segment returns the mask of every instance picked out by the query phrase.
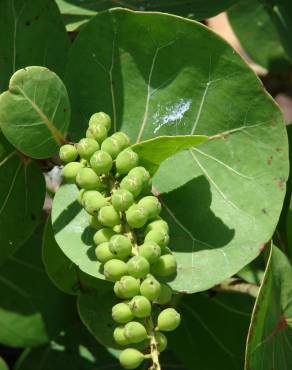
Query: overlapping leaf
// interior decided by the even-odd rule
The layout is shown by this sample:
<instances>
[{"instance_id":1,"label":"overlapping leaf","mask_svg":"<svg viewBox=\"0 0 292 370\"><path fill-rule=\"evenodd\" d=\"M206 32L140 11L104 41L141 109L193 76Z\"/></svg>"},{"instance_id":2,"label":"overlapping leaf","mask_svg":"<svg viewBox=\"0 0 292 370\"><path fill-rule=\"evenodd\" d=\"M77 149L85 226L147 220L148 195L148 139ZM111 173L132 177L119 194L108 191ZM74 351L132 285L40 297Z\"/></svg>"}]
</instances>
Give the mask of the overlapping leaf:
<instances>
[{"instance_id":1,"label":"overlapping leaf","mask_svg":"<svg viewBox=\"0 0 292 370\"><path fill-rule=\"evenodd\" d=\"M265 370L269 368L278 369L289 369L292 365L292 283L292 268L287 258L276 246L271 247L265 274L253 312L252 320L250 326L247 342L245 370Z\"/></svg>"},{"instance_id":2,"label":"overlapping leaf","mask_svg":"<svg viewBox=\"0 0 292 370\"><path fill-rule=\"evenodd\" d=\"M8 86L8 82L12 74L19 69L29 65L42 65L51 69L61 76L64 72L69 46L69 40L57 7L54 1L40 0L1 0L0 25L0 47L1 51L0 64L0 92L6 90Z\"/></svg>"},{"instance_id":3,"label":"overlapping leaf","mask_svg":"<svg viewBox=\"0 0 292 370\"><path fill-rule=\"evenodd\" d=\"M196 148L181 152L165 161L154 177L154 183L164 207L163 215L170 224L172 248L178 261L178 275L171 285L178 291L194 292L207 289L237 272L257 256L265 242L270 239L277 222L285 192L285 182L288 174L287 155L287 138L281 113L252 71L227 43L199 23L169 15L134 12L118 9L99 14L80 33L73 46L66 76L67 84L73 104L73 120L70 134L77 139L84 135L89 116L96 111L105 111L113 117L113 130L122 129L134 140L140 141L163 135L182 135L199 134L217 137ZM86 223L79 214L80 222L75 223L74 230ZM89 248L83 243L84 252ZM73 230L70 222L67 230ZM102 32L103 38L95 37Z\"/></svg>"},{"instance_id":4,"label":"overlapping leaf","mask_svg":"<svg viewBox=\"0 0 292 370\"><path fill-rule=\"evenodd\" d=\"M45 194L45 184L43 176L38 166L33 162L22 156L8 142L0 132L0 265L11 255L17 251L18 247L26 241L32 233L38 223L42 210Z\"/></svg>"},{"instance_id":5,"label":"overlapping leaf","mask_svg":"<svg viewBox=\"0 0 292 370\"><path fill-rule=\"evenodd\" d=\"M26 155L35 158L46 158L56 154L58 148L64 141L63 135L67 129L70 119L70 104L65 86L56 74L44 67L33 66L19 70L14 74L10 80L8 90L0 95L0 126L5 136L15 147Z\"/></svg>"}]
</instances>

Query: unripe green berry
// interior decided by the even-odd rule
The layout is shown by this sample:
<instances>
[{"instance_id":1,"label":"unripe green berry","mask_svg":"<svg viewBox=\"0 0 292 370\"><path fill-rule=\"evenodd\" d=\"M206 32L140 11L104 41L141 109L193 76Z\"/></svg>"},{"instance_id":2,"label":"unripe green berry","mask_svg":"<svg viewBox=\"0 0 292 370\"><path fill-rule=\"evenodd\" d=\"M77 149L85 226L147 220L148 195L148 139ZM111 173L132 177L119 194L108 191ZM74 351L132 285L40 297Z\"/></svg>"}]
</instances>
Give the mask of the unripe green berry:
<instances>
[{"instance_id":1,"label":"unripe green berry","mask_svg":"<svg viewBox=\"0 0 292 370\"><path fill-rule=\"evenodd\" d=\"M83 195L82 202L83 200L83 205L85 209L89 214L94 215L98 213L99 209L107 205L109 205L109 202L105 199L101 193L95 190L87 190Z\"/></svg>"},{"instance_id":2,"label":"unripe green berry","mask_svg":"<svg viewBox=\"0 0 292 370\"><path fill-rule=\"evenodd\" d=\"M103 228L99 230L94 234L94 235L93 239L95 244L97 245L101 244L105 242L109 242L112 236L116 234L115 233L112 229L108 228Z\"/></svg>"},{"instance_id":3,"label":"unripe green berry","mask_svg":"<svg viewBox=\"0 0 292 370\"><path fill-rule=\"evenodd\" d=\"M100 229L102 226L98 220L95 216L90 216L89 219L89 225L95 229Z\"/></svg>"},{"instance_id":4,"label":"unripe green berry","mask_svg":"<svg viewBox=\"0 0 292 370\"><path fill-rule=\"evenodd\" d=\"M131 256L130 255L132 251L132 244L129 238L123 235L114 235L110 240L109 247L112 253L116 255L117 257L122 259L126 257Z\"/></svg>"},{"instance_id":5,"label":"unripe green berry","mask_svg":"<svg viewBox=\"0 0 292 370\"><path fill-rule=\"evenodd\" d=\"M83 196L86 191L85 189L80 189L77 196L77 200L80 205L83 206Z\"/></svg>"},{"instance_id":6,"label":"unripe green berry","mask_svg":"<svg viewBox=\"0 0 292 370\"><path fill-rule=\"evenodd\" d=\"M127 262L128 274L136 278L142 278L146 276L149 272L150 267L149 263L144 257L140 256L134 256Z\"/></svg>"},{"instance_id":7,"label":"unripe green berry","mask_svg":"<svg viewBox=\"0 0 292 370\"><path fill-rule=\"evenodd\" d=\"M62 175L66 181L66 182L71 183L75 183L77 174L79 171L84 166L79 162L71 162L67 164L66 164L62 170Z\"/></svg>"},{"instance_id":8,"label":"unripe green berry","mask_svg":"<svg viewBox=\"0 0 292 370\"><path fill-rule=\"evenodd\" d=\"M100 189L104 186L103 185L100 179L96 174L91 168L81 168L78 172L76 176L76 182L79 187L88 190L93 190ZM71 162L74 163L76 162Z\"/></svg>"},{"instance_id":9,"label":"unripe green berry","mask_svg":"<svg viewBox=\"0 0 292 370\"><path fill-rule=\"evenodd\" d=\"M89 120L89 127L93 125L100 124L106 127L107 131L109 131L111 126L111 119L109 115L103 112L97 112L92 115Z\"/></svg>"},{"instance_id":10,"label":"unripe green berry","mask_svg":"<svg viewBox=\"0 0 292 370\"><path fill-rule=\"evenodd\" d=\"M156 275L163 277L166 277L175 273L177 269L177 263L175 257L171 254L167 254L162 256L152 265L151 272Z\"/></svg>"},{"instance_id":11,"label":"unripe green berry","mask_svg":"<svg viewBox=\"0 0 292 370\"><path fill-rule=\"evenodd\" d=\"M119 174L126 174L132 169L138 165L139 159L138 155L132 149L128 148L119 153L116 159L116 169Z\"/></svg>"},{"instance_id":12,"label":"unripe green berry","mask_svg":"<svg viewBox=\"0 0 292 370\"><path fill-rule=\"evenodd\" d=\"M140 200L138 204L143 206L146 210L148 215L148 219L151 220L156 218L159 214L161 210L161 205L157 197L153 196L146 196Z\"/></svg>"},{"instance_id":13,"label":"unripe green berry","mask_svg":"<svg viewBox=\"0 0 292 370\"><path fill-rule=\"evenodd\" d=\"M164 351L167 347L167 340L166 336L162 333L161 332L157 332L155 333L155 337L157 344L157 348L160 353Z\"/></svg>"},{"instance_id":14,"label":"unripe green berry","mask_svg":"<svg viewBox=\"0 0 292 370\"><path fill-rule=\"evenodd\" d=\"M138 343L142 341L147 338L147 332L145 328L141 323L134 321L127 323L124 328L124 334L127 339L132 343Z\"/></svg>"},{"instance_id":15,"label":"unripe green berry","mask_svg":"<svg viewBox=\"0 0 292 370\"><path fill-rule=\"evenodd\" d=\"M120 345L123 346L130 344L130 341L125 337L124 332L124 326L122 325L117 327L116 327L113 333L114 340Z\"/></svg>"},{"instance_id":16,"label":"unripe green berry","mask_svg":"<svg viewBox=\"0 0 292 370\"><path fill-rule=\"evenodd\" d=\"M180 314L173 308L166 308L159 314L157 322L158 330L165 331L170 331L174 330L179 326L181 319Z\"/></svg>"},{"instance_id":17,"label":"unripe green berry","mask_svg":"<svg viewBox=\"0 0 292 370\"><path fill-rule=\"evenodd\" d=\"M116 259L112 259L108 261L107 261L104 266L104 274L106 278L107 279L111 281L117 281L123 276L127 274L127 264L124 262L120 260Z\"/></svg>"},{"instance_id":18,"label":"unripe green berry","mask_svg":"<svg viewBox=\"0 0 292 370\"><path fill-rule=\"evenodd\" d=\"M131 276L125 275L127 276L123 276L120 280L115 283L114 287L114 291L117 297L123 299L131 298L138 294L139 294L139 290L140 286L139 280Z\"/></svg>"},{"instance_id":19,"label":"unripe green berry","mask_svg":"<svg viewBox=\"0 0 292 370\"><path fill-rule=\"evenodd\" d=\"M151 312L151 304L149 300L146 297L139 295L134 297L133 297L129 304L131 310L133 315L138 318L144 318L150 316Z\"/></svg>"},{"instance_id":20,"label":"unripe green berry","mask_svg":"<svg viewBox=\"0 0 292 370\"><path fill-rule=\"evenodd\" d=\"M98 245L95 250L95 254L99 262L104 263L105 263L108 261L116 258L116 256L110 251L108 242L105 242Z\"/></svg>"},{"instance_id":21,"label":"unripe green berry","mask_svg":"<svg viewBox=\"0 0 292 370\"><path fill-rule=\"evenodd\" d=\"M128 135L127 135L123 132L118 131L113 134L112 137L113 138L118 141L122 149L123 149L127 148L130 144L130 139Z\"/></svg>"},{"instance_id":22,"label":"unripe green berry","mask_svg":"<svg viewBox=\"0 0 292 370\"><path fill-rule=\"evenodd\" d=\"M170 302L172 298L172 290L169 286L165 284L161 284L160 294L159 295L155 300L155 302L161 305L162 305L166 304Z\"/></svg>"},{"instance_id":23,"label":"unripe green berry","mask_svg":"<svg viewBox=\"0 0 292 370\"><path fill-rule=\"evenodd\" d=\"M105 174L106 174L111 170L113 163L111 156L106 152L102 150L98 150L100 151L96 151L91 157L90 160L90 164L92 168L98 175Z\"/></svg>"},{"instance_id":24,"label":"unripe green berry","mask_svg":"<svg viewBox=\"0 0 292 370\"><path fill-rule=\"evenodd\" d=\"M140 166L134 168L129 171L129 175L132 176L136 177L140 179L143 185L143 186L148 183L148 182L151 178L149 173L144 167Z\"/></svg>"},{"instance_id":25,"label":"unripe green berry","mask_svg":"<svg viewBox=\"0 0 292 370\"><path fill-rule=\"evenodd\" d=\"M115 159L122 149L118 141L111 137L109 137L105 139L101 145L101 150L106 152L113 158L111 159Z\"/></svg>"},{"instance_id":26,"label":"unripe green berry","mask_svg":"<svg viewBox=\"0 0 292 370\"><path fill-rule=\"evenodd\" d=\"M104 226L110 227L114 227L116 225L120 224L121 221L119 213L116 211L112 205L107 206L103 207L102 207L99 212L98 217L99 222Z\"/></svg>"},{"instance_id":27,"label":"unripe green berry","mask_svg":"<svg viewBox=\"0 0 292 370\"><path fill-rule=\"evenodd\" d=\"M88 138L82 138L77 145L77 151L81 158L88 160L92 155L92 154L98 150L99 150L99 145L96 140Z\"/></svg>"},{"instance_id":28,"label":"unripe green berry","mask_svg":"<svg viewBox=\"0 0 292 370\"><path fill-rule=\"evenodd\" d=\"M127 190L132 193L134 197L136 197L141 193L143 185L141 180L137 177L126 175L122 180L120 184L120 188L123 189Z\"/></svg>"},{"instance_id":29,"label":"unripe green berry","mask_svg":"<svg viewBox=\"0 0 292 370\"><path fill-rule=\"evenodd\" d=\"M132 320L134 316L129 305L123 302L117 304L112 307L112 319L118 323L126 323Z\"/></svg>"},{"instance_id":30,"label":"unripe green berry","mask_svg":"<svg viewBox=\"0 0 292 370\"><path fill-rule=\"evenodd\" d=\"M158 229L154 229L148 232L145 237L145 241L152 241L156 243L161 247L166 247L169 242L169 236L162 227L161 229L160 229L156 228Z\"/></svg>"},{"instance_id":31,"label":"unripe green berry","mask_svg":"<svg viewBox=\"0 0 292 370\"><path fill-rule=\"evenodd\" d=\"M61 160L62 161L66 163L72 162L75 161L78 156L78 154L77 150L74 145L68 144L64 144L66 145L61 146L59 152L59 156Z\"/></svg>"},{"instance_id":32,"label":"unripe green berry","mask_svg":"<svg viewBox=\"0 0 292 370\"><path fill-rule=\"evenodd\" d=\"M147 220L147 213L144 207L134 204L126 211L126 219L131 228L140 228L144 226L146 224Z\"/></svg>"},{"instance_id":33,"label":"unripe green berry","mask_svg":"<svg viewBox=\"0 0 292 370\"><path fill-rule=\"evenodd\" d=\"M167 222L161 219L158 219L153 221L148 224L145 230L145 235L149 232L154 230L158 230L163 231L167 234L169 234L169 228Z\"/></svg>"},{"instance_id":34,"label":"unripe green berry","mask_svg":"<svg viewBox=\"0 0 292 370\"><path fill-rule=\"evenodd\" d=\"M140 287L140 291L143 296L147 298L151 301L155 300L159 297L161 289L161 285L154 277L150 276L149 276L141 283Z\"/></svg>"},{"instance_id":35,"label":"unripe green berry","mask_svg":"<svg viewBox=\"0 0 292 370\"><path fill-rule=\"evenodd\" d=\"M134 369L140 366L144 359L144 355L139 351L135 349L129 348L122 351L119 358L121 366L126 369Z\"/></svg>"},{"instance_id":36,"label":"unripe green berry","mask_svg":"<svg viewBox=\"0 0 292 370\"><path fill-rule=\"evenodd\" d=\"M147 259L150 264L156 262L160 256L161 254L161 250L160 246L156 243L152 241L146 241L145 243L140 246L139 247L139 255L142 256Z\"/></svg>"},{"instance_id":37,"label":"unripe green berry","mask_svg":"<svg viewBox=\"0 0 292 370\"><path fill-rule=\"evenodd\" d=\"M97 124L93 124L87 129L86 133L86 137L89 138L96 140L100 145L107 137L108 132L107 131L106 127L104 125L96 123Z\"/></svg>"},{"instance_id":38,"label":"unripe green berry","mask_svg":"<svg viewBox=\"0 0 292 370\"><path fill-rule=\"evenodd\" d=\"M114 192L111 199L112 203L112 204L117 211L126 211L134 202L134 197L131 192L127 191L129 190L119 189Z\"/></svg>"}]
</instances>

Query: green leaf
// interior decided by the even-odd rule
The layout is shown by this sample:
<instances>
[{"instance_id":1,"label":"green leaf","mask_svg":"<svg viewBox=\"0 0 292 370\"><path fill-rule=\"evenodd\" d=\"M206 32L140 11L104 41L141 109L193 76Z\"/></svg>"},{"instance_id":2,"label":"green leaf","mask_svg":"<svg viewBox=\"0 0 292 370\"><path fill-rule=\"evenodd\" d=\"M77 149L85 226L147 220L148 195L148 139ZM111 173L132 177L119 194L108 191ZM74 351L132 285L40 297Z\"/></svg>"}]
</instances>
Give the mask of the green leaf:
<instances>
[{"instance_id":1,"label":"green leaf","mask_svg":"<svg viewBox=\"0 0 292 370\"><path fill-rule=\"evenodd\" d=\"M11 255L17 251L18 247L24 243L30 236L37 225L41 214L45 196L45 184L43 176L39 168L35 163L19 154L6 140L0 131L0 265Z\"/></svg>"},{"instance_id":2,"label":"green leaf","mask_svg":"<svg viewBox=\"0 0 292 370\"><path fill-rule=\"evenodd\" d=\"M242 0L228 10L228 17L233 29L245 50L255 62L267 69L276 72L283 73L291 70L292 66L282 46L278 31L268 10L266 5L263 1L257 0Z\"/></svg>"},{"instance_id":3,"label":"green leaf","mask_svg":"<svg viewBox=\"0 0 292 370\"><path fill-rule=\"evenodd\" d=\"M137 144L133 145L132 148L139 156L140 164L147 168L150 173L153 174L158 170L159 166L163 161L177 153L185 149L199 145L204 142L208 140L208 137L203 135L192 135L190 136L186 135L184 136L163 136L147 140Z\"/></svg>"},{"instance_id":4,"label":"green leaf","mask_svg":"<svg viewBox=\"0 0 292 370\"><path fill-rule=\"evenodd\" d=\"M71 134L76 140L83 136L91 114L97 111L105 111L112 116L113 130L122 130L130 136L133 142L148 139L162 135L206 135L214 138L196 147L179 153L163 162L154 177L154 184L164 207L163 215L170 224L171 240L170 245L178 261L178 274L171 286L178 291L195 292L207 289L236 273L259 254L263 246L272 236L280 213L285 193L285 184L288 174L287 138L281 111L263 88L261 82L235 51L217 35L199 23L165 14L135 12L117 9L98 14L79 34L72 47L66 78L73 109ZM80 215L81 234L88 222ZM101 31L104 38L95 38ZM83 244L85 254L89 247Z\"/></svg>"},{"instance_id":5,"label":"green leaf","mask_svg":"<svg viewBox=\"0 0 292 370\"><path fill-rule=\"evenodd\" d=\"M58 9L54 1L40 0L28 0L24 1L20 0L1 0L0 25L0 47L1 51L0 66L0 92L6 90L8 86L8 82L11 76L15 71L28 65L43 65L54 71L59 75L63 75L66 63L70 43Z\"/></svg>"},{"instance_id":6,"label":"green leaf","mask_svg":"<svg viewBox=\"0 0 292 370\"><path fill-rule=\"evenodd\" d=\"M8 366L2 357L0 357L0 370L9 370Z\"/></svg>"},{"instance_id":7,"label":"green leaf","mask_svg":"<svg viewBox=\"0 0 292 370\"><path fill-rule=\"evenodd\" d=\"M291 347L292 349L292 330L291 326L292 318L292 288L291 284L292 278L292 268L287 258L277 247L272 246L270 252L265 274L256 303L254 308L248 336L247 343L245 370L256 370L272 368L275 369L290 369L292 365Z\"/></svg>"},{"instance_id":8,"label":"green leaf","mask_svg":"<svg viewBox=\"0 0 292 370\"><path fill-rule=\"evenodd\" d=\"M81 26L93 17L98 12L119 6L135 10L139 10L156 11L176 14L185 17L189 17L193 19L201 20L215 15L226 9L239 0L189 0L185 1L175 0L160 0L159 2L140 0L132 0L122 1L110 0L106 1L98 0L94 1L88 0L56 0L58 6L63 16L68 31L73 31Z\"/></svg>"},{"instance_id":9,"label":"green leaf","mask_svg":"<svg viewBox=\"0 0 292 370\"><path fill-rule=\"evenodd\" d=\"M25 245L0 268L0 289L1 293L0 310L0 343L6 345L16 347L34 347L45 343L64 327L72 320L72 303L74 306L74 300L58 291L51 283L46 274L41 261L41 242L42 228L39 228Z\"/></svg>"},{"instance_id":10,"label":"green leaf","mask_svg":"<svg viewBox=\"0 0 292 370\"><path fill-rule=\"evenodd\" d=\"M182 319L180 326L172 333L166 333L169 340L169 344L187 369L193 369L195 363L195 367L201 370L215 370L219 369L230 370L240 370L243 368L245 343L253 303L253 299L247 295L226 293L228 294L217 294L211 297L206 294L200 294L185 296L178 305L177 310L180 312Z\"/></svg>"},{"instance_id":11,"label":"green leaf","mask_svg":"<svg viewBox=\"0 0 292 370\"><path fill-rule=\"evenodd\" d=\"M46 158L55 155L60 145L64 142L63 135L67 129L70 119L70 104L65 86L58 76L53 72L43 67L32 66L22 69L16 72L12 77L9 84L9 90L1 94L0 99L0 126L5 136L15 147L26 155L35 158Z\"/></svg>"},{"instance_id":12,"label":"green leaf","mask_svg":"<svg viewBox=\"0 0 292 370\"><path fill-rule=\"evenodd\" d=\"M84 273L65 255L55 240L50 216L46 223L46 224L43 236L42 252L42 256L46 271L49 277L56 286L65 293L76 295L81 292L89 292L94 291L100 287L104 283L91 277L91 276Z\"/></svg>"},{"instance_id":13,"label":"green leaf","mask_svg":"<svg viewBox=\"0 0 292 370\"><path fill-rule=\"evenodd\" d=\"M25 350L15 366L14 370L30 370L39 369L37 364L41 364L41 370L62 370L66 369L75 370L93 370L105 368L116 369L120 369L120 365L116 359L90 335L84 326L80 322L76 322L74 326L72 326L54 338L55 339L45 346L30 350Z\"/></svg>"}]
</instances>

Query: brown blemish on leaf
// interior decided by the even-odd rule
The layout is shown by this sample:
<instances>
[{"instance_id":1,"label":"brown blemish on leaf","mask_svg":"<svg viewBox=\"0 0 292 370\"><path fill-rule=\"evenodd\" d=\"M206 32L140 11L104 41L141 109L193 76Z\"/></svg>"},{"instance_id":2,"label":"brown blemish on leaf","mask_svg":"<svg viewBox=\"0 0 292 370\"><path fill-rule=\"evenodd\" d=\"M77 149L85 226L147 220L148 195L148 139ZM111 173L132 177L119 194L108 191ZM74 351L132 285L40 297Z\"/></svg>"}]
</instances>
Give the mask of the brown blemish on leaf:
<instances>
[{"instance_id":1,"label":"brown blemish on leaf","mask_svg":"<svg viewBox=\"0 0 292 370\"><path fill-rule=\"evenodd\" d=\"M286 189L285 188L285 179L282 177L280 177L278 181L278 187L282 190Z\"/></svg>"},{"instance_id":2,"label":"brown blemish on leaf","mask_svg":"<svg viewBox=\"0 0 292 370\"><path fill-rule=\"evenodd\" d=\"M264 208L261 210L263 214L267 215L268 213L266 208Z\"/></svg>"},{"instance_id":3,"label":"brown blemish on leaf","mask_svg":"<svg viewBox=\"0 0 292 370\"><path fill-rule=\"evenodd\" d=\"M267 162L268 166L269 164L270 166L273 160L273 156L269 156L271 157L268 157Z\"/></svg>"}]
</instances>

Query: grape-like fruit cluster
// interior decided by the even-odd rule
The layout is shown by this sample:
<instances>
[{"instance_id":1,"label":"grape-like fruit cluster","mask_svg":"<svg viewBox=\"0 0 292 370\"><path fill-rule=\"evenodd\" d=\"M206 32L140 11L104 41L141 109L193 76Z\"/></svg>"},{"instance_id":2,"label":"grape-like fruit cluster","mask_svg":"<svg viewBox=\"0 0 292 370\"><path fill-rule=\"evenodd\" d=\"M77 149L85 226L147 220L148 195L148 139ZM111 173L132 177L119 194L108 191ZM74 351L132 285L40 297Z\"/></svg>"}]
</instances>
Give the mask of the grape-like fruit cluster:
<instances>
[{"instance_id":1,"label":"grape-like fruit cluster","mask_svg":"<svg viewBox=\"0 0 292 370\"><path fill-rule=\"evenodd\" d=\"M149 172L139 164L139 157L130 147L130 138L122 132L117 132L110 136L108 134L111 124L111 118L101 111L91 116L86 134L76 145L66 144L60 148L60 158L65 164L62 173L67 182L76 183L79 188L78 201L88 213L90 218L89 224L96 229L93 239L96 246L95 252L97 260L103 265L103 272L106 279L114 283L114 293L121 301L112 307L112 318L118 324L113 333L114 340L122 346L146 342L146 348L154 349L156 354L163 351L167 345L167 338L162 332L173 331L180 323L180 314L173 308L160 308L172 300L172 291L168 284L159 281L160 278L170 277L176 273L177 263L168 246L169 240L169 226L160 216L161 206L159 199L151 194L152 182ZM121 365L127 369L133 369L139 366L144 359L154 357L150 354L144 354L135 348L128 348L121 352L120 359Z\"/></svg>"}]
</instances>

